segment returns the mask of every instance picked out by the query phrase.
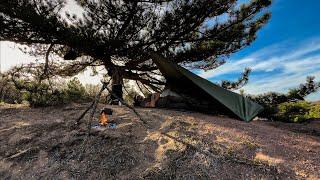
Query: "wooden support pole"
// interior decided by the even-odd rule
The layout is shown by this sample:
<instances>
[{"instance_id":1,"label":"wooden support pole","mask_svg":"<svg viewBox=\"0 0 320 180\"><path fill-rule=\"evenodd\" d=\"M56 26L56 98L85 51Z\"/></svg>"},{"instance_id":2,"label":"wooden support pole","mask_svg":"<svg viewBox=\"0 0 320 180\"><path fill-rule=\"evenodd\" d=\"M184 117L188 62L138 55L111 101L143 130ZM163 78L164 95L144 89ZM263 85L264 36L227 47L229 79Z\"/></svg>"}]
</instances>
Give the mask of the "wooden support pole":
<instances>
[{"instance_id":1,"label":"wooden support pole","mask_svg":"<svg viewBox=\"0 0 320 180\"><path fill-rule=\"evenodd\" d=\"M133 111L137 116L141 122L145 125L147 125L147 123L142 117L135 109L135 108L126 103L126 102L116 95L117 94L112 93L112 92L106 85L106 88L110 94L117 98L121 103Z\"/></svg>"}]
</instances>

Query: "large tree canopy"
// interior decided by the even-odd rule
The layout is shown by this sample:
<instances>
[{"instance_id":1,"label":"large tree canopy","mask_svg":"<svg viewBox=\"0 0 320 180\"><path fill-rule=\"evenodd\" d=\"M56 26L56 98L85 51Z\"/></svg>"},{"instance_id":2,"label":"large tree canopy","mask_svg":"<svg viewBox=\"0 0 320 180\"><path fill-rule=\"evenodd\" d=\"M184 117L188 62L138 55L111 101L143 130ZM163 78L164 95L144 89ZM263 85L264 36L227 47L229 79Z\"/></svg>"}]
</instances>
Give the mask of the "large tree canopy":
<instances>
[{"instance_id":1,"label":"large tree canopy","mask_svg":"<svg viewBox=\"0 0 320 180\"><path fill-rule=\"evenodd\" d=\"M82 16L78 16L64 12L65 0L0 0L0 41L10 41L30 46L37 53L47 54L51 51L63 58L70 60L64 68L73 73L84 70L86 67L103 65L111 74L121 74L121 78L136 80L158 91L158 86L165 83L156 77L159 73L149 52L155 52L174 62L179 63L191 68L197 68L207 70L216 68L223 64L229 55L249 45L255 40L257 31L265 24L270 17L270 13L265 10L271 4L271 0L255 0L242 4L236 0L111 0L76 0L77 4L81 6L83 10ZM248 78L239 78L239 82L223 82L222 86L234 88L238 84L242 84ZM244 76L249 74L247 69Z\"/></svg>"}]
</instances>

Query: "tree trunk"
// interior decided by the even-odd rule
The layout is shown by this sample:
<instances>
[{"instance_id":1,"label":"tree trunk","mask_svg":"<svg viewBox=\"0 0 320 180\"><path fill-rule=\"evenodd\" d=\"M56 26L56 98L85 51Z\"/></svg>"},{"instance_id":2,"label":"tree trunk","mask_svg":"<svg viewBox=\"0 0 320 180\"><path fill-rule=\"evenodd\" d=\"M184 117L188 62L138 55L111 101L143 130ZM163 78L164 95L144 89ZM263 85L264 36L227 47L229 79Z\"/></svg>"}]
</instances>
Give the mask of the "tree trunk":
<instances>
[{"instance_id":1,"label":"tree trunk","mask_svg":"<svg viewBox=\"0 0 320 180\"><path fill-rule=\"evenodd\" d=\"M112 80L112 85L110 98L110 104L119 104L119 99L117 97L121 98L120 102L122 99L123 101L123 93L122 89L123 85L123 75L121 69L118 67L113 67L115 68L110 68L108 74L111 76Z\"/></svg>"},{"instance_id":2,"label":"tree trunk","mask_svg":"<svg viewBox=\"0 0 320 180\"><path fill-rule=\"evenodd\" d=\"M3 78L1 83L0 96L0 102L3 101L4 103L5 99L5 89L8 84L8 80L7 82L5 78Z\"/></svg>"}]
</instances>

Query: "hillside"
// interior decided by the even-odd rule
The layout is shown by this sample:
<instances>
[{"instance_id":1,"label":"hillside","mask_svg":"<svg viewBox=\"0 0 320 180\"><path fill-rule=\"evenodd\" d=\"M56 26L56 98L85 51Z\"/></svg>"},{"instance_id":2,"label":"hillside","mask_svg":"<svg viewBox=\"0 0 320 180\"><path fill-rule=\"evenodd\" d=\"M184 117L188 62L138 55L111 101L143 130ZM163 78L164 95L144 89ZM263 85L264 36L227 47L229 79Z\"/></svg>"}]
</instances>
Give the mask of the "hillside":
<instances>
[{"instance_id":1,"label":"hillside","mask_svg":"<svg viewBox=\"0 0 320 180\"><path fill-rule=\"evenodd\" d=\"M0 179L12 178L33 179L45 178L70 179L92 179L96 178L125 179L255 179L299 178L320 179L320 122L316 121L306 124L288 124L276 122L268 122L259 120L248 123L228 118L195 113L161 109L137 109L148 123L148 127L143 126L132 112L125 107L111 106L115 111L114 118L117 125L116 129L93 130L87 144L83 147L83 140L85 136L85 125L78 126L74 125L74 120L89 104L73 104L69 106L32 109L21 105L0 105ZM83 152L83 156L78 156Z\"/></svg>"}]
</instances>

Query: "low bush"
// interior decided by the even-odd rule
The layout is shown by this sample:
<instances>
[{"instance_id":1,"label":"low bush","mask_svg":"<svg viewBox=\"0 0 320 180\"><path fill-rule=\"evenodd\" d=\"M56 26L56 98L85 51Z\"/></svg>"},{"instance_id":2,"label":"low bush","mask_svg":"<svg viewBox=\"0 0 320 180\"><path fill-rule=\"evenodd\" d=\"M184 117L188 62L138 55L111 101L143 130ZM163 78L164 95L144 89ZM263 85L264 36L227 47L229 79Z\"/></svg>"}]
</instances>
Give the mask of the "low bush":
<instances>
[{"instance_id":1,"label":"low bush","mask_svg":"<svg viewBox=\"0 0 320 180\"><path fill-rule=\"evenodd\" d=\"M283 121L286 122L290 122L299 123L304 122L310 119L308 116L308 114L312 107L312 104L308 102L304 101L300 101L298 102L288 102L279 104L277 108L278 112L275 115L275 120Z\"/></svg>"},{"instance_id":2,"label":"low bush","mask_svg":"<svg viewBox=\"0 0 320 180\"><path fill-rule=\"evenodd\" d=\"M65 97L64 92L58 89L52 89L48 83L42 82L41 83L34 81L32 81L27 83L23 82L25 85L20 89L23 94L23 98L24 100L29 102L30 106L35 107L39 107L57 105L62 104L64 103L66 98Z\"/></svg>"},{"instance_id":3,"label":"low bush","mask_svg":"<svg viewBox=\"0 0 320 180\"><path fill-rule=\"evenodd\" d=\"M93 100L94 90L90 89L89 93L87 90L76 77L67 82L67 84L61 83L60 84L56 81L48 80L40 81L32 79L15 78L14 80L7 78L0 77L0 102L9 103L11 104L16 103L22 103L23 101L27 101L31 107L43 107L48 106L59 105L68 103L73 102L87 102Z\"/></svg>"},{"instance_id":4,"label":"low bush","mask_svg":"<svg viewBox=\"0 0 320 180\"><path fill-rule=\"evenodd\" d=\"M19 90L16 89L14 85L9 79L9 78L4 75L5 74L0 74L0 102L11 103L11 104L16 103L21 103L23 99L22 100L22 95Z\"/></svg>"},{"instance_id":5,"label":"low bush","mask_svg":"<svg viewBox=\"0 0 320 180\"><path fill-rule=\"evenodd\" d=\"M259 114L259 116L265 118L278 121L291 122L302 122L307 121L310 119L315 119L319 118L319 114L320 114L318 105L313 105L305 101L304 98L308 95L312 93L317 92L320 88L320 82L316 82L315 77L309 76L311 77L307 77L306 82L293 89L290 89L288 93L281 93L271 92L263 94L257 95L245 95L247 97L263 106L265 108L264 111Z\"/></svg>"},{"instance_id":6,"label":"low bush","mask_svg":"<svg viewBox=\"0 0 320 180\"><path fill-rule=\"evenodd\" d=\"M30 106L35 107L41 107L59 105L64 104L70 102L67 97L66 93L64 91L56 90L52 91L54 92L32 92L34 93L26 92L25 99L25 100L29 102Z\"/></svg>"},{"instance_id":7,"label":"low bush","mask_svg":"<svg viewBox=\"0 0 320 180\"><path fill-rule=\"evenodd\" d=\"M320 119L320 104L315 104L317 105L313 105L309 111L307 115L308 118L311 119Z\"/></svg>"},{"instance_id":8,"label":"low bush","mask_svg":"<svg viewBox=\"0 0 320 180\"><path fill-rule=\"evenodd\" d=\"M27 91L27 96L26 100L30 103L30 105L34 107L38 107L58 105L64 104L72 102L87 102L91 100L85 88L77 78L73 78L68 82L67 83L66 87L62 87L54 89L53 89L46 84L42 83L41 84L37 84L37 90L35 91Z\"/></svg>"},{"instance_id":9,"label":"low bush","mask_svg":"<svg viewBox=\"0 0 320 180\"><path fill-rule=\"evenodd\" d=\"M80 102L87 101L89 98L85 88L82 84L77 78L72 78L67 84L67 86L65 90L62 91L64 91L66 96L65 99L66 101L71 102Z\"/></svg>"},{"instance_id":10,"label":"low bush","mask_svg":"<svg viewBox=\"0 0 320 180\"><path fill-rule=\"evenodd\" d=\"M282 103L276 106L269 106L265 108L265 110L259 115L263 117L267 117L272 120L279 121L293 123L300 123L308 121L315 119L320 119L320 104L316 105L306 101L299 101L297 102L288 102Z\"/></svg>"},{"instance_id":11,"label":"low bush","mask_svg":"<svg viewBox=\"0 0 320 180\"><path fill-rule=\"evenodd\" d=\"M88 97L89 98L92 100L94 99L101 89L101 85L86 84L84 87L85 88L86 94ZM105 93L102 93L101 99L106 99L106 98L105 95L106 97Z\"/></svg>"},{"instance_id":12,"label":"low bush","mask_svg":"<svg viewBox=\"0 0 320 180\"><path fill-rule=\"evenodd\" d=\"M13 104L18 103L22 103L23 99L23 94L18 90L12 84L8 84L5 86L0 87L0 102L3 102Z\"/></svg>"}]
</instances>

